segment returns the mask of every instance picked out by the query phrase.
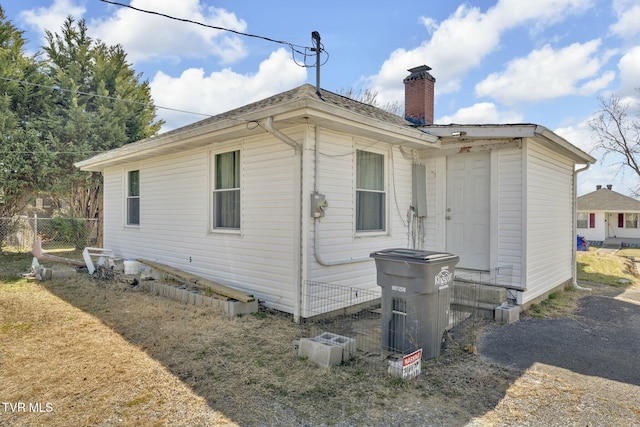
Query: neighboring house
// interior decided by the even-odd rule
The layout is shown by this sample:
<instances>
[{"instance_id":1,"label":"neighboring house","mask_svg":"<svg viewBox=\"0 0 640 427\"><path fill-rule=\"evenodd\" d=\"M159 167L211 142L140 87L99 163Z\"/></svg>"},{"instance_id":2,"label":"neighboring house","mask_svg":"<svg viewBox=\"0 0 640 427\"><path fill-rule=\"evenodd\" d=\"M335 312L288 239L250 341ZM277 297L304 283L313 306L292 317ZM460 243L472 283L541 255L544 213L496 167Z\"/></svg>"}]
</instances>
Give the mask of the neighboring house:
<instances>
[{"instance_id":1,"label":"neighboring house","mask_svg":"<svg viewBox=\"0 0 640 427\"><path fill-rule=\"evenodd\" d=\"M613 191L611 184L604 187L598 185L594 191L577 198L577 233L593 244L602 245L607 238L615 238L622 239L627 238L640 239L640 226L639 222L640 212L640 201Z\"/></svg>"},{"instance_id":2,"label":"neighboring house","mask_svg":"<svg viewBox=\"0 0 640 427\"><path fill-rule=\"evenodd\" d=\"M104 246L127 258L144 258L171 265L252 293L271 307L294 314L296 320L311 314L305 286L311 281L371 289L376 287L376 268L370 252L391 247L407 247L451 252L460 256L459 269L490 271L502 266L513 269L508 286L516 289L517 303L524 304L574 279L576 164L594 163L594 159L544 127L532 124L480 125L433 125L434 79L426 66L414 68L405 80L407 120L371 106L306 85L181 128L107 152L76 164L81 170L101 172L104 177Z\"/></svg>"}]
</instances>

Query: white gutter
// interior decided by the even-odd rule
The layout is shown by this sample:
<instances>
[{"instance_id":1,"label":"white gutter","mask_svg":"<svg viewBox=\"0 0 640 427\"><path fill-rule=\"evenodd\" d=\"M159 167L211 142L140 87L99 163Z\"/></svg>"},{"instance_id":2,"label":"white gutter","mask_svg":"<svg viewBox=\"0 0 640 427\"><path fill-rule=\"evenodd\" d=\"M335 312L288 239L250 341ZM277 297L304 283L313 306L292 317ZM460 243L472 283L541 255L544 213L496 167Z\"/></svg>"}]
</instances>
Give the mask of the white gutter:
<instances>
[{"instance_id":1,"label":"white gutter","mask_svg":"<svg viewBox=\"0 0 640 427\"><path fill-rule=\"evenodd\" d=\"M320 218L314 217L314 253L316 261L321 265L326 267L349 264L364 262L372 260L369 256L363 257L354 257L342 259L329 260L325 260L320 253ZM315 168L314 191L319 194L319 183L320 175L319 171L320 161L320 149L319 126L315 126L315 151L314 156Z\"/></svg>"},{"instance_id":2,"label":"white gutter","mask_svg":"<svg viewBox=\"0 0 640 427\"><path fill-rule=\"evenodd\" d=\"M270 116L265 119L264 124L264 128L270 133L275 136L283 142L289 145L294 148L297 153L300 149L300 145L299 143L273 127L273 118Z\"/></svg>"},{"instance_id":3,"label":"white gutter","mask_svg":"<svg viewBox=\"0 0 640 427\"><path fill-rule=\"evenodd\" d=\"M577 237L577 177L578 173L585 171L591 166L588 162L585 167L575 170L573 176L574 189L573 200L573 223L572 228L573 234L572 245L572 287L577 290L587 291L591 291L591 288L581 287L577 282Z\"/></svg>"}]
</instances>

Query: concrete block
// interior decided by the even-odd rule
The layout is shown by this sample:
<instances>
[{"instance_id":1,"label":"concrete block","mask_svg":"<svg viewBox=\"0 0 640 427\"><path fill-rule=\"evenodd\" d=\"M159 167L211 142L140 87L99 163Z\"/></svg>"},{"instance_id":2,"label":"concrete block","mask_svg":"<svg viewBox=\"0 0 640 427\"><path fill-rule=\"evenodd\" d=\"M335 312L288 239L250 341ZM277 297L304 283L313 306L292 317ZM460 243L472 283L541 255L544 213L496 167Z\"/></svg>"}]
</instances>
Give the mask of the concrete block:
<instances>
[{"instance_id":1,"label":"concrete block","mask_svg":"<svg viewBox=\"0 0 640 427\"><path fill-rule=\"evenodd\" d=\"M325 340L321 340L316 338L301 338L299 343L298 352L298 357L305 357L322 367L328 368L328 367L340 365L342 362L343 352L343 348L337 345L331 343Z\"/></svg>"},{"instance_id":2,"label":"concrete block","mask_svg":"<svg viewBox=\"0 0 640 427\"><path fill-rule=\"evenodd\" d=\"M225 313L230 316L236 316L253 313L257 313L259 308L258 301L254 299L254 301L246 303L239 301L225 301Z\"/></svg>"},{"instance_id":3,"label":"concrete block","mask_svg":"<svg viewBox=\"0 0 640 427\"><path fill-rule=\"evenodd\" d=\"M505 304L495 308L494 315L495 321L502 323L510 324L515 322L519 320L520 308L519 306Z\"/></svg>"},{"instance_id":4,"label":"concrete block","mask_svg":"<svg viewBox=\"0 0 640 427\"><path fill-rule=\"evenodd\" d=\"M324 332L324 333L315 337L316 339L328 342L328 343L339 346L343 349L343 353L342 360L344 362L348 361L355 357L356 351L356 340L348 337L335 334L328 332Z\"/></svg>"},{"instance_id":5,"label":"concrete block","mask_svg":"<svg viewBox=\"0 0 640 427\"><path fill-rule=\"evenodd\" d=\"M151 281L145 281L142 288L154 295L165 297L179 301L186 304L199 305L204 305L209 306L215 309L222 310L229 316L238 316L246 314L255 313L259 311L259 305L257 300L248 303L244 303L239 301L230 301L218 299L191 292L187 290Z\"/></svg>"},{"instance_id":6,"label":"concrete block","mask_svg":"<svg viewBox=\"0 0 640 427\"><path fill-rule=\"evenodd\" d=\"M506 299L506 288L473 283L459 282L455 282L454 287L454 299L459 300L478 301L482 303L493 304L494 307L503 303Z\"/></svg>"},{"instance_id":7,"label":"concrete block","mask_svg":"<svg viewBox=\"0 0 640 427\"><path fill-rule=\"evenodd\" d=\"M499 304L503 303L506 299L506 289L499 287L480 285L478 288L478 300L482 302L488 303Z\"/></svg>"}]
</instances>

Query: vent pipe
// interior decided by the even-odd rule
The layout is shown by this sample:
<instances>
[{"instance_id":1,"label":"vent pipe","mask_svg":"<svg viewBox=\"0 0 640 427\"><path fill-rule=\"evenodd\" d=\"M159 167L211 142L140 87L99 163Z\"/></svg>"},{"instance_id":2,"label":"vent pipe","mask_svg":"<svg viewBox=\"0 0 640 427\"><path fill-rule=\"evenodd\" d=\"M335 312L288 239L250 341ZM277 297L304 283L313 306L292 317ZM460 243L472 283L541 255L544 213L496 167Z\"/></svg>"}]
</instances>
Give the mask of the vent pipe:
<instances>
[{"instance_id":1,"label":"vent pipe","mask_svg":"<svg viewBox=\"0 0 640 427\"><path fill-rule=\"evenodd\" d=\"M312 34L312 38L314 43L312 50L316 52L316 94L320 97L320 68L321 52L322 48L321 47L321 38L319 32L313 30Z\"/></svg>"}]
</instances>

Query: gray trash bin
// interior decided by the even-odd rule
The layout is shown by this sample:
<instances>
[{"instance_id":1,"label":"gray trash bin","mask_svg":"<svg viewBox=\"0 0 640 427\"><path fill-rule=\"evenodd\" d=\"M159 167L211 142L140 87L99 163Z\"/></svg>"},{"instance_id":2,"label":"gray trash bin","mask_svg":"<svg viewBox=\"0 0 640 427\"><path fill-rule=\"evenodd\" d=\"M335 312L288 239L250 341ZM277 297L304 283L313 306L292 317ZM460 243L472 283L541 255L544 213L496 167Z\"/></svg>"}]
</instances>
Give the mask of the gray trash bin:
<instances>
[{"instance_id":1,"label":"gray trash bin","mask_svg":"<svg viewBox=\"0 0 640 427\"><path fill-rule=\"evenodd\" d=\"M449 314L453 283L454 269L459 260L458 256L449 253L399 248L392 248L371 253L371 257L375 259L377 274L377 283L382 289L382 346L387 350L405 354L421 349L423 359L431 359L439 356L444 333L449 323Z\"/></svg>"}]
</instances>

